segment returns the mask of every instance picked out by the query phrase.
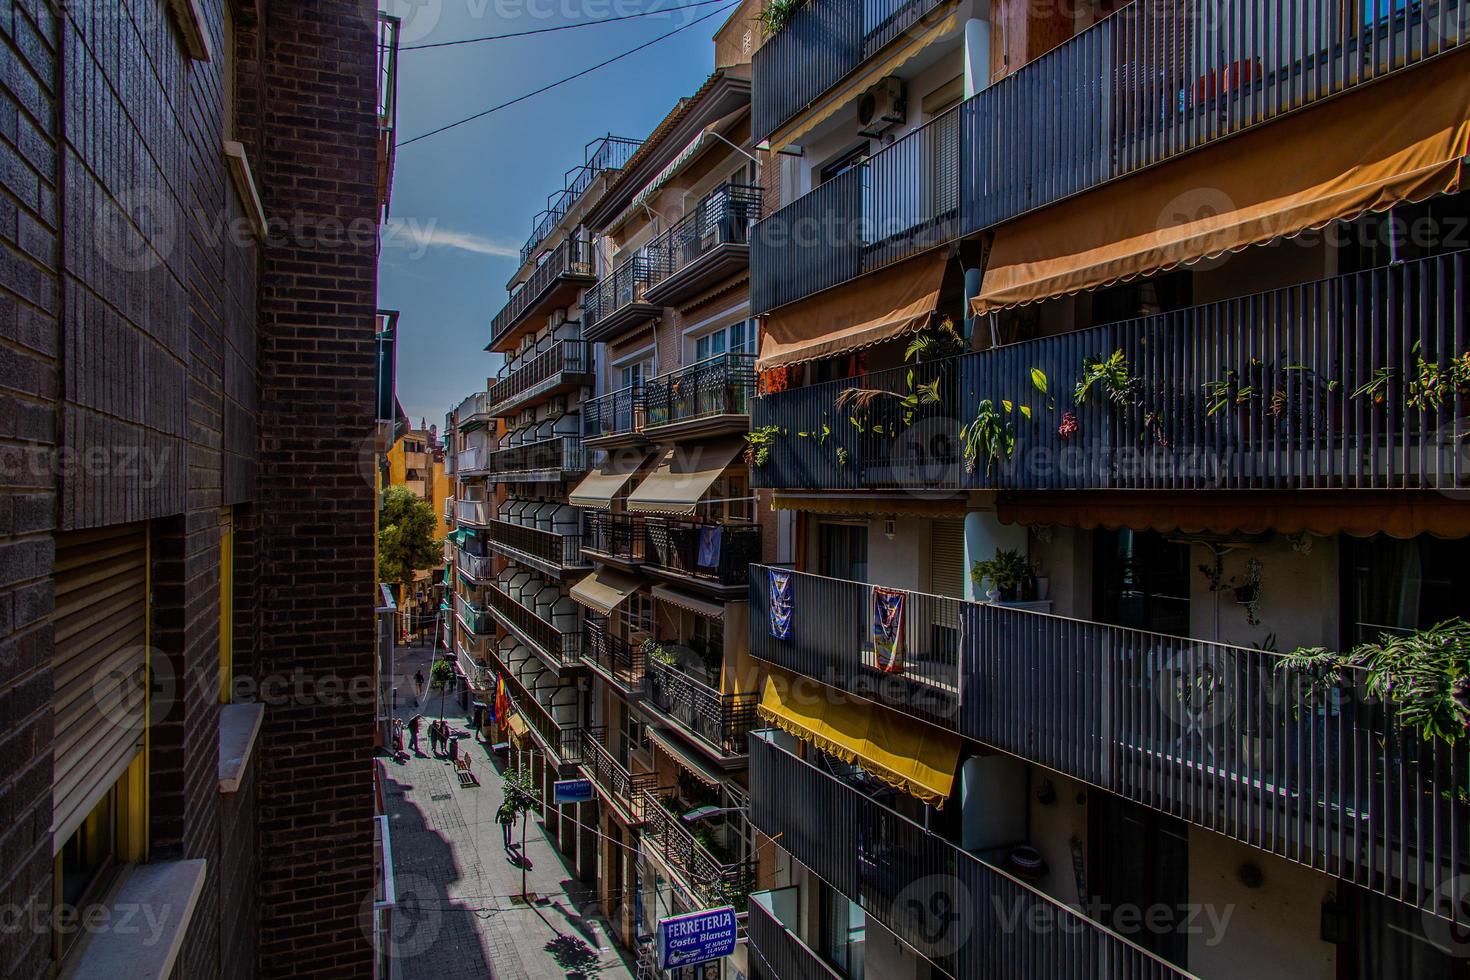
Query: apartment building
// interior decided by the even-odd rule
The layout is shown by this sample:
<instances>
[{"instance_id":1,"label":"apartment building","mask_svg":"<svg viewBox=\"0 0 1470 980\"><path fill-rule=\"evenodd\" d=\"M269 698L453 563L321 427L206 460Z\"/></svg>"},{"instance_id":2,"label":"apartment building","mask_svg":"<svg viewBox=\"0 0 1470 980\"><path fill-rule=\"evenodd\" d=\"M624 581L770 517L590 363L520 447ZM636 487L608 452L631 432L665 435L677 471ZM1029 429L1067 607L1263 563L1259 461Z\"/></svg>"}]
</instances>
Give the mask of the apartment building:
<instances>
[{"instance_id":1,"label":"apartment building","mask_svg":"<svg viewBox=\"0 0 1470 980\"><path fill-rule=\"evenodd\" d=\"M0 494L0 700L6 764L1 772L0 971L7 977L380 976L364 911L381 888L371 769L373 697L343 694L374 674L373 472L379 411L374 406L376 239L392 180L396 22L363 15L358 4L147 0L128 4L6 4L0 14L0 254L4 470Z\"/></svg>"},{"instance_id":2,"label":"apartment building","mask_svg":"<svg viewBox=\"0 0 1470 980\"><path fill-rule=\"evenodd\" d=\"M386 486L406 486L418 499L432 506L437 518L434 530L435 540L446 541L450 530L449 502L454 494L446 461L446 445L440 441L437 428L422 420L419 428L406 430L385 453ZM397 604L400 614L399 632L402 637L423 635L439 623L438 607L448 594L444 577L438 570L415 570L412 588L400 596Z\"/></svg>"},{"instance_id":3,"label":"apartment building","mask_svg":"<svg viewBox=\"0 0 1470 980\"><path fill-rule=\"evenodd\" d=\"M1032 4L1004 0L810 1L792 10L752 58L753 137L769 154L763 216L751 236L751 314L762 319L751 427L762 453L751 479L793 523L789 561L750 569L749 653L768 670L749 751L751 817L770 888L751 897L749 924L751 977L1114 976L1466 977L1466 744L1417 725L1425 691L1397 682L1385 699L1366 669L1292 658L1301 647L1341 651L1384 638L1421 651L1439 641L1432 627L1470 614L1466 298L1470 73L1466 11L1460 3L1193 2Z\"/></svg>"}]
</instances>

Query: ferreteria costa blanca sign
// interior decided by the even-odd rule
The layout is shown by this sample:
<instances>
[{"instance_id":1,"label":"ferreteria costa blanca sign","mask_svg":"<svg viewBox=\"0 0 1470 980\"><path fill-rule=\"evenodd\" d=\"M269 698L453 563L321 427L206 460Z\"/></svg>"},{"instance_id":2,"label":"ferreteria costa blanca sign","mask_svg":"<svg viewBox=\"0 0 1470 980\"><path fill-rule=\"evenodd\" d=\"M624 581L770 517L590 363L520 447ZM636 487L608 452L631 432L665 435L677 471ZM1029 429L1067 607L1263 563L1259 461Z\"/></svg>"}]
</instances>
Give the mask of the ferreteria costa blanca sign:
<instances>
[{"instance_id":1,"label":"ferreteria costa blanca sign","mask_svg":"<svg viewBox=\"0 0 1470 980\"><path fill-rule=\"evenodd\" d=\"M661 919L657 923L657 944L659 968L665 970L698 964L728 956L734 952L737 941L736 911L730 905Z\"/></svg>"}]
</instances>

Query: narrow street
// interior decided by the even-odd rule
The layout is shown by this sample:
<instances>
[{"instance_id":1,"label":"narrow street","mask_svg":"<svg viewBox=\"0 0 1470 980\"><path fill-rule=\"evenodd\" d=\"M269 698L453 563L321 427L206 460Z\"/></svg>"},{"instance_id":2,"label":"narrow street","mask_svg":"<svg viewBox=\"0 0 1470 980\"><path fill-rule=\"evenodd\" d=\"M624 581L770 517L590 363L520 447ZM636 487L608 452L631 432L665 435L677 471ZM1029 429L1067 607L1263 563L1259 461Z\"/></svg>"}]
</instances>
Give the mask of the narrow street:
<instances>
[{"instance_id":1,"label":"narrow street","mask_svg":"<svg viewBox=\"0 0 1470 980\"><path fill-rule=\"evenodd\" d=\"M385 788L392 835L397 905L394 915L393 946L396 974L404 980L509 980L584 977L631 978L633 973L609 938L607 924L596 912L593 890L582 883L545 838L538 820L525 820L526 887L537 899L530 905L512 899L522 893L521 824L516 825L514 853L504 850L495 814L500 805L503 762L467 733L465 718L455 697L443 698L443 716L460 736L459 753L468 754L479 785L461 786L450 761L431 756L426 722L440 717L440 696L433 691L419 707L414 705L412 676L417 669L429 676L432 652L427 643L398 648L398 701L395 714L406 721L420 711L427 716L419 738L420 752L404 760L387 759Z\"/></svg>"}]
</instances>

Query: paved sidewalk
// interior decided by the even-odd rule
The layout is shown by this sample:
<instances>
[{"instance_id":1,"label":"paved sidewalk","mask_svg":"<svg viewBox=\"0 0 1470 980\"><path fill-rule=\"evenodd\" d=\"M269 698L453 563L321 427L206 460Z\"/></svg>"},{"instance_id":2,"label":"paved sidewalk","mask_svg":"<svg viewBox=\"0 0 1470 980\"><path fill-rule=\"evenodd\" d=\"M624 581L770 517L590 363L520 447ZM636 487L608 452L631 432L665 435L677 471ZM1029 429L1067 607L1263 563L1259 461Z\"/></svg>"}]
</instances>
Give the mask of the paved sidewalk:
<instances>
[{"instance_id":1,"label":"paved sidewalk","mask_svg":"<svg viewBox=\"0 0 1470 980\"><path fill-rule=\"evenodd\" d=\"M461 787L450 762L430 756L426 724L420 735L421 755L385 763L398 907L394 914L395 975L406 980L545 980L580 977L631 978L633 974L612 942L606 922L594 915L595 898L542 835L538 820L527 820L528 888L541 899L531 907L510 900L522 890L522 869L502 847L501 827L493 819L502 799L500 768L487 748L467 736L459 739L460 752L470 755L480 787ZM419 708L413 707L413 672L420 667L428 677L431 652L428 647L399 647L398 716L406 720L420 710L430 719L439 717L439 698L435 693ZM445 698L445 717L456 731L468 728L456 698Z\"/></svg>"}]
</instances>

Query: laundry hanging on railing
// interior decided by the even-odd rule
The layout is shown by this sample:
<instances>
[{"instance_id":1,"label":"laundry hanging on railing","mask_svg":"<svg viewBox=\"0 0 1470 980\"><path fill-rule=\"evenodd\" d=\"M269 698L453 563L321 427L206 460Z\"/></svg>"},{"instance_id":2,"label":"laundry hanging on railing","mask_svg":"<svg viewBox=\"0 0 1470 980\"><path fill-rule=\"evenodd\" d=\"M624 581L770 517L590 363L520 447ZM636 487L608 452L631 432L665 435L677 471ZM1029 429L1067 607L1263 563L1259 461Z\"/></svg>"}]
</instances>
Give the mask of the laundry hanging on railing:
<instances>
[{"instance_id":1,"label":"laundry hanging on railing","mask_svg":"<svg viewBox=\"0 0 1470 980\"><path fill-rule=\"evenodd\" d=\"M718 569L720 562L721 536L721 528L717 526L707 526L700 529L699 544L697 562L698 567L702 569Z\"/></svg>"},{"instance_id":2,"label":"laundry hanging on railing","mask_svg":"<svg viewBox=\"0 0 1470 980\"><path fill-rule=\"evenodd\" d=\"M885 673L897 673L903 671L904 643L904 619L906 592L875 586L872 591L872 637L878 668Z\"/></svg>"},{"instance_id":3,"label":"laundry hanging on railing","mask_svg":"<svg viewBox=\"0 0 1470 980\"><path fill-rule=\"evenodd\" d=\"M770 602L769 600L770 615L769 632L775 639L788 640L792 637L792 617L794 612L792 595L791 574L789 570L768 568Z\"/></svg>"}]
</instances>

